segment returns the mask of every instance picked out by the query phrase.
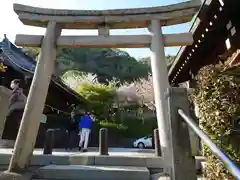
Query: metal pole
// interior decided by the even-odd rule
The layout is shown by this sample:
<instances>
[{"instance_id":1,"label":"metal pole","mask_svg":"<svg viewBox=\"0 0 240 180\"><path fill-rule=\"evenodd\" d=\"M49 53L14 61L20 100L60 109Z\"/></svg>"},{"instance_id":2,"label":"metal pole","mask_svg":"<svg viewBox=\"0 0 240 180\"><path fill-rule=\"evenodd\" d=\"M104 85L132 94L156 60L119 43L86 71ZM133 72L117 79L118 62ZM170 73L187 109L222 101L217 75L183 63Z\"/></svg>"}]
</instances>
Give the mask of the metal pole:
<instances>
[{"instance_id":1,"label":"metal pole","mask_svg":"<svg viewBox=\"0 0 240 180\"><path fill-rule=\"evenodd\" d=\"M226 167L232 174L237 180L240 180L240 168L222 151L216 146L213 142L198 126L191 117L187 116L182 109L179 109L178 112L180 115L185 121L194 131L205 143L213 152L214 153L219 157L219 159L223 161L226 166Z\"/></svg>"},{"instance_id":2,"label":"metal pole","mask_svg":"<svg viewBox=\"0 0 240 180\"><path fill-rule=\"evenodd\" d=\"M102 155L109 155L108 152L108 129L106 128L101 128L99 132L99 154Z\"/></svg>"}]
</instances>

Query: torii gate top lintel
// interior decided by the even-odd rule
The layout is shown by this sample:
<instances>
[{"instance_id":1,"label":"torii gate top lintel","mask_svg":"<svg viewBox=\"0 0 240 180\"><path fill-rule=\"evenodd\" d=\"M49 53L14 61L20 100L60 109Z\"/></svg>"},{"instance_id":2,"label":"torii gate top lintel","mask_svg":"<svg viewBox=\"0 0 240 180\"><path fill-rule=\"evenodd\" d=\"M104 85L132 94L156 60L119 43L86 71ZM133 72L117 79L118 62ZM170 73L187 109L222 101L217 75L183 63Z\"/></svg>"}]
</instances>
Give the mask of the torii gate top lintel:
<instances>
[{"instance_id":1,"label":"torii gate top lintel","mask_svg":"<svg viewBox=\"0 0 240 180\"><path fill-rule=\"evenodd\" d=\"M193 0L185 2L166 6L144 8L126 9L104 10L70 10L50 9L34 7L18 4L14 4L14 9L21 21L26 25L44 27L46 28L50 22L54 22L59 25L61 29L98 29L99 36L59 36L57 44L60 47L96 48L140 48L149 47L152 37L148 35L132 35L130 36L126 35L110 36L110 29L142 28L147 28L151 27L151 20L158 20L160 23L159 28L162 28L160 26L177 24L190 21L199 8L201 1L199 0ZM164 46L174 46L191 45L193 41L192 34L190 33L181 33L179 34L169 34L164 35ZM16 36L16 45L21 46L40 47L42 42L43 36L20 35L22 34Z\"/></svg>"},{"instance_id":2,"label":"torii gate top lintel","mask_svg":"<svg viewBox=\"0 0 240 180\"><path fill-rule=\"evenodd\" d=\"M192 0L189 1L171 5L145 8L123 9L99 10L78 10L56 9L41 8L28 6L19 4L14 4L14 10L18 15L19 19L26 25L45 27L47 26L47 22L53 20L63 25L62 29L97 29L100 24L104 24L108 25L112 29L139 28L143 28L148 27L149 21L153 19L160 20L162 26L172 25L177 24L184 23L190 21L194 15L198 10L201 4L201 0Z\"/></svg>"}]
</instances>

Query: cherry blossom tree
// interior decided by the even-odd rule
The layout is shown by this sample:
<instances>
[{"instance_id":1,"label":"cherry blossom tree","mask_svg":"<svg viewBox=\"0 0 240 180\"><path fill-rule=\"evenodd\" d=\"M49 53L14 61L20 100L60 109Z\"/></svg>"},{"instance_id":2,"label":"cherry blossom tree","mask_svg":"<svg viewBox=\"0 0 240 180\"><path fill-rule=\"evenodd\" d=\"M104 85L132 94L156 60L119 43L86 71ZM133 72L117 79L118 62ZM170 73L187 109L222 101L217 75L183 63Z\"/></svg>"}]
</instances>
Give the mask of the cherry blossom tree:
<instances>
[{"instance_id":1,"label":"cherry blossom tree","mask_svg":"<svg viewBox=\"0 0 240 180\"><path fill-rule=\"evenodd\" d=\"M134 83L134 86L136 90L136 94L139 98L139 102L141 102L143 106L144 105L148 107L148 108L154 111L155 109L154 97L153 84L153 80L151 75L149 75L148 79L146 79L144 78L139 80Z\"/></svg>"}]
</instances>

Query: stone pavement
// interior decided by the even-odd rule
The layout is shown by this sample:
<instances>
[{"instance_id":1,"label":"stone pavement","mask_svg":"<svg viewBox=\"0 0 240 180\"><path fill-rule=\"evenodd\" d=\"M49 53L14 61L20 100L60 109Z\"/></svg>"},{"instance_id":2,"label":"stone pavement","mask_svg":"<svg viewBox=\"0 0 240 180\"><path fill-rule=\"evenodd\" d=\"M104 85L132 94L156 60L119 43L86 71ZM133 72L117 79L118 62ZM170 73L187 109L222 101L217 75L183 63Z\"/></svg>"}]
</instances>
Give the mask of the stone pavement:
<instances>
[{"instance_id":1,"label":"stone pavement","mask_svg":"<svg viewBox=\"0 0 240 180\"><path fill-rule=\"evenodd\" d=\"M153 157L155 156L154 151L153 149L144 149L126 148L109 148L109 155L118 156L125 156L144 157ZM63 156L70 155L75 155L79 154L89 156L94 156L98 155L98 148L94 147L90 147L88 152L82 153L84 152L79 152L77 148L74 148L76 149L66 151L65 149L54 149L53 151L53 155ZM0 146L0 154L12 154L13 148L1 148ZM35 155L39 155L43 154L43 149L35 149L33 153Z\"/></svg>"}]
</instances>

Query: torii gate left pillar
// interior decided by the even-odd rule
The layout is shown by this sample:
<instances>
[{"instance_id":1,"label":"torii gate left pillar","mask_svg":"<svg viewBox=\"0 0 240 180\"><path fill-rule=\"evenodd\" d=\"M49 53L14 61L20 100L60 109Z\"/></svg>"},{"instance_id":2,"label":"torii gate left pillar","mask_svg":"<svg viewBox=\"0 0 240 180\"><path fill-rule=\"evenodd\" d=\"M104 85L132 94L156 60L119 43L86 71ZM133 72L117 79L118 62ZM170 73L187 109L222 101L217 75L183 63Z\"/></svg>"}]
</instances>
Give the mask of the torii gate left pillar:
<instances>
[{"instance_id":1,"label":"torii gate left pillar","mask_svg":"<svg viewBox=\"0 0 240 180\"><path fill-rule=\"evenodd\" d=\"M45 9L15 4L14 9L18 14L19 18L24 24L38 26L47 27L45 36L17 35L16 40L16 44L20 46L41 47L41 51L30 90L27 102L17 138L13 155L9 167L9 171L18 172L25 168L28 164L30 160L34 146L40 121L40 116L43 110L49 84L50 78L53 72L56 55L56 46L70 47L97 48L142 48L151 46L152 54L151 62L153 73L154 89L161 146L163 151L163 157L166 163L171 157L169 149L172 143L168 141L169 131L168 127L167 104L164 95L168 86L167 68L165 60L164 46L174 46L189 45L193 43L192 33L187 33L164 35L162 33L160 22L165 25L172 25L190 21L199 8L199 0L192 1L161 7L147 8L98 11L74 11ZM127 35L111 36L109 32L109 28L113 29L136 28L144 28L149 27L149 21L153 35ZM70 29L99 29L99 36L60 36L61 28ZM60 26L58 29L58 23Z\"/></svg>"},{"instance_id":2,"label":"torii gate left pillar","mask_svg":"<svg viewBox=\"0 0 240 180\"><path fill-rule=\"evenodd\" d=\"M47 26L45 35L42 42L41 50L30 89L23 115L21 124L19 130L14 149L14 152L10 161L8 171L13 172L18 172L24 169L28 164L31 158L33 149L34 149L36 139L40 123L40 117L43 111L46 98L51 77L54 70L56 55L56 45L57 39L60 35L61 29L55 21L50 21Z\"/></svg>"}]
</instances>

